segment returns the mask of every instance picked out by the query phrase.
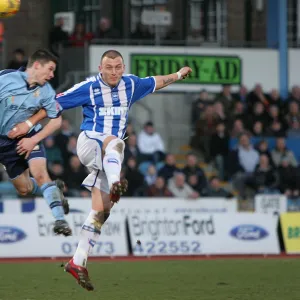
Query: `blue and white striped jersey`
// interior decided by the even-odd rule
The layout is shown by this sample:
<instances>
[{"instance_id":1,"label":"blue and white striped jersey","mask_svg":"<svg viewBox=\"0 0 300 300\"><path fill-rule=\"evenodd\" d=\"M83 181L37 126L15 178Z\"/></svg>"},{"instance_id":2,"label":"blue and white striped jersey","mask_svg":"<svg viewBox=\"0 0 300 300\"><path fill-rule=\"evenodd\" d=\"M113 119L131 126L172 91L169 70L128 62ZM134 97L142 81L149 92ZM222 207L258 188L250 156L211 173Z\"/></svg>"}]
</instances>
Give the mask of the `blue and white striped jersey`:
<instances>
[{"instance_id":1,"label":"blue and white striped jersey","mask_svg":"<svg viewBox=\"0 0 300 300\"><path fill-rule=\"evenodd\" d=\"M142 98L155 91L156 84L154 77L140 78L132 74L123 75L118 85L112 88L103 81L100 73L96 76L93 76L82 82L73 86L72 88L63 93L57 95L57 100L63 109L68 109L80 106L83 106L83 116L84 118L80 128L82 130L94 131L116 136L122 138L125 134L128 117L128 113L130 108L133 103Z\"/></svg>"}]
</instances>

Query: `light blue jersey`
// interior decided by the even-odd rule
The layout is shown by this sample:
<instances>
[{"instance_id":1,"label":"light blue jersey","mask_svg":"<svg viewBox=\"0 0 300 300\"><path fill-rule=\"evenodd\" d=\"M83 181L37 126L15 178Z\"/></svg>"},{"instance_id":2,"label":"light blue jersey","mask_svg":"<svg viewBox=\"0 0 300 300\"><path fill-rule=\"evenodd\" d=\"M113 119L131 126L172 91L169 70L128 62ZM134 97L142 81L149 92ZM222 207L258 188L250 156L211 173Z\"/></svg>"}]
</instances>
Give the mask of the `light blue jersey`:
<instances>
[{"instance_id":1,"label":"light blue jersey","mask_svg":"<svg viewBox=\"0 0 300 300\"><path fill-rule=\"evenodd\" d=\"M17 124L25 121L42 108L46 109L48 118L57 118L61 112L61 108L55 100L55 93L50 84L48 83L42 86L37 86L30 89L27 82L27 73L18 70L4 70L0 72L0 135L7 135L10 130ZM37 125L36 130L40 129L42 125Z\"/></svg>"},{"instance_id":2,"label":"light blue jersey","mask_svg":"<svg viewBox=\"0 0 300 300\"><path fill-rule=\"evenodd\" d=\"M132 104L142 98L155 91L156 83L154 77L140 78L134 75L129 74L122 77L118 85L112 88L103 81L100 73L96 76L90 77L85 81L81 82L65 92L57 95L57 100L63 109L68 109L80 106L82 106L84 119L80 129L83 130L94 131L116 136L122 138L125 134L129 110Z\"/></svg>"}]
</instances>

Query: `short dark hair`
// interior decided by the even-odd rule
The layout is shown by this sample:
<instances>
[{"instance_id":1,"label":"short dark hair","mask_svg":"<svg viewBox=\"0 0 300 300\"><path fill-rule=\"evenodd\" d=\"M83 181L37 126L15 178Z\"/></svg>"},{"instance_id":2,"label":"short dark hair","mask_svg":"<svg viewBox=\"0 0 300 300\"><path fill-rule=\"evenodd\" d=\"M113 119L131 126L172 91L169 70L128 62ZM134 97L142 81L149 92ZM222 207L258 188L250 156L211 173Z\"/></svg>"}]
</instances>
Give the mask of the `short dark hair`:
<instances>
[{"instance_id":1,"label":"short dark hair","mask_svg":"<svg viewBox=\"0 0 300 300\"><path fill-rule=\"evenodd\" d=\"M56 64L58 64L58 58L52 53L49 50L45 49L38 49L29 57L27 67L31 67L36 61L40 62L42 65L49 62L53 62Z\"/></svg>"},{"instance_id":2,"label":"short dark hair","mask_svg":"<svg viewBox=\"0 0 300 300\"><path fill-rule=\"evenodd\" d=\"M121 57L123 61L123 57L120 52L119 52L115 50L107 50L109 51L105 51L103 54L101 58L101 63L102 61L104 58L104 57L108 57L109 58L114 59L118 57Z\"/></svg>"}]
</instances>

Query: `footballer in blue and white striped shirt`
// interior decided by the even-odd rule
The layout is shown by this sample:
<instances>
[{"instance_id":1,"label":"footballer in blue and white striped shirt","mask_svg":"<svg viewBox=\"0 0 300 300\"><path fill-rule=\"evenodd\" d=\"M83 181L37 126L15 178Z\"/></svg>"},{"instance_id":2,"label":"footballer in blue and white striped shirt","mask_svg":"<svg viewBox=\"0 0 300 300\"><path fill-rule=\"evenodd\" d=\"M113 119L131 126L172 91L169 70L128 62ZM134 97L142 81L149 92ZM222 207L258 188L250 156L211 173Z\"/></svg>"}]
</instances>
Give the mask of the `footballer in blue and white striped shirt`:
<instances>
[{"instance_id":1,"label":"footballer in blue and white striped shirt","mask_svg":"<svg viewBox=\"0 0 300 300\"><path fill-rule=\"evenodd\" d=\"M117 50L108 50L102 55L99 68L99 74L84 81L57 96L57 101L64 110L82 106L84 119L80 127L82 131L77 142L77 153L80 160L91 172L82 184L92 192L92 209L82 228L81 238L74 256L64 269L73 275L83 288L90 290L94 290L89 278L86 265L89 252L99 237L102 226L109 216L112 204L119 201L120 197L127 189L127 180L120 180L121 165L123 160L125 144L122 139L125 134L129 110L135 102L154 92L188 76L193 71L188 67L183 67L176 73L163 76L156 76L141 78L131 74L124 74L125 68L122 55Z\"/></svg>"}]
</instances>

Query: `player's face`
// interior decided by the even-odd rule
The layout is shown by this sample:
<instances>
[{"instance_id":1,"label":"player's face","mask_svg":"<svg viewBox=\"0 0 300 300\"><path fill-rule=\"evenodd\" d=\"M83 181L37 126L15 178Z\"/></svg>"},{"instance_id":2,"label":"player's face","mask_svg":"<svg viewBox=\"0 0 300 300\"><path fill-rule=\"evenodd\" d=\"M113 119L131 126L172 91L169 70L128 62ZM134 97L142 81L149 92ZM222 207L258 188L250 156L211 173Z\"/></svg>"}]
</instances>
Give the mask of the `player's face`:
<instances>
[{"instance_id":1,"label":"player's face","mask_svg":"<svg viewBox=\"0 0 300 300\"><path fill-rule=\"evenodd\" d=\"M120 81L125 69L125 66L121 57L117 57L113 59L112 58L104 57L100 66L99 67L103 79L108 85L113 87L117 85L119 81Z\"/></svg>"},{"instance_id":2,"label":"player's face","mask_svg":"<svg viewBox=\"0 0 300 300\"><path fill-rule=\"evenodd\" d=\"M35 71L36 69L36 81L39 85L43 85L54 77L54 72L56 68L56 64L53 62L52 61L42 64L38 62L36 62Z\"/></svg>"}]
</instances>

